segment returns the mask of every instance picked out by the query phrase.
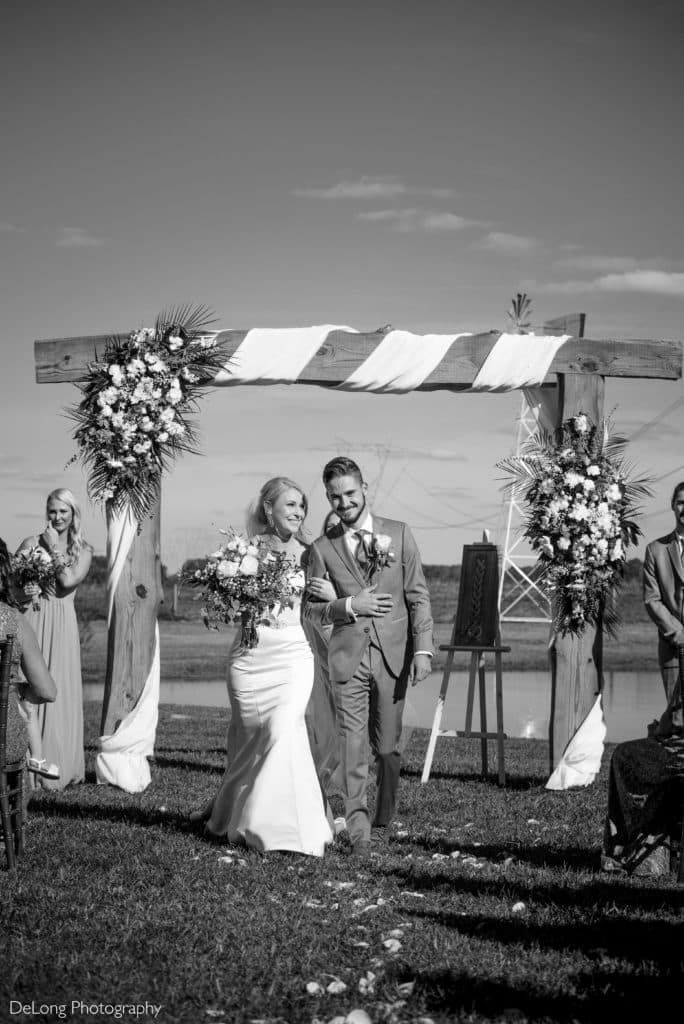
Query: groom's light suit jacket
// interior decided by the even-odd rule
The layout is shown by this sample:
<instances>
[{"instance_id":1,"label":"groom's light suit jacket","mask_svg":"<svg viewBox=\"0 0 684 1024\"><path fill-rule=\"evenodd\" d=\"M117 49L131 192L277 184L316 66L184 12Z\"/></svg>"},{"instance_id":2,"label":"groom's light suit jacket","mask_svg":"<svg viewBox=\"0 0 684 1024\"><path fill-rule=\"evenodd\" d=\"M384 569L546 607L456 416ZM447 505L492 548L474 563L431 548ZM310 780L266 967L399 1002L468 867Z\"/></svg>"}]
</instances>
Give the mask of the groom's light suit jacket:
<instances>
[{"instance_id":1,"label":"groom's light suit jacket","mask_svg":"<svg viewBox=\"0 0 684 1024\"><path fill-rule=\"evenodd\" d=\"M646 610L659 629L658 656L661 667L678 665L678 644L684 644L684 572L675 531L649 543L646 549L643 566L643 594Z\"/></svg>"},{"instance_id":2,"label":"groom's light suit jacket","mask_svg":"<svg viewBox=\"0 0 684 1024\"><path fill-rule=\"evenodd\" d=\"M395 559L373 576L377 593L389 593L393 599L393 609L382 618L358 617L355 621L346 610L347 598L355 596L368 584L345 539L343 526L339 525L328 534L314 541L308 559L308 577L327 577L335 587L337 598L328 603L305 599L303 611L304 618L323 626L332 625L328 654L328 666L332 682L345 682L352 678L360 663L370 639L379 647L392 674L399 679L407 675L414 651L432 651L432 619L429 593L424 576L420 556L413 536L405 523L379 517L373 513L373 533L390 535Z\"/></svg>"}]
</instances>

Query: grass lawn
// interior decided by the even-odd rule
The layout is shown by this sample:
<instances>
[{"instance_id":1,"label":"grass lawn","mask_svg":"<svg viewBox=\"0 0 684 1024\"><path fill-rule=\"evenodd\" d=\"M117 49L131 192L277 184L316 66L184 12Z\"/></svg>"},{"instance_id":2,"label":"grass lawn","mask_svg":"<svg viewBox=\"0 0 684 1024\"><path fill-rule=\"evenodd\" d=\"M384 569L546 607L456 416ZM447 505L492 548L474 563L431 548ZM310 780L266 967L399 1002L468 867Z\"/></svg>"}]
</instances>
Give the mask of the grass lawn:
<instances>
[{"instance_id":1,"label":"grass lawn","mask_svg":"<svg viewBox=\"0 0 684 1024\"><path fill-rule=\"evenodd\" d=\"M216 789L222 772L226 720L216 709L162 707L150 788L137 796L94 784L93 765L100 707L88 704L86 729L88 783L59 793L38 793L31 801L26 853L15 876L0 870L3 947L0 1020L56 1021L56 1013L9 1014L10 1000L66 1005L66 1020L114 1020L70 1010L72 1001L94 1004L162 1004L158 1021L224 1024L344 1021L353 1009L364 1009L372 1022L598 1021L631 1020L681 1002L683 888L670 879L629 879L599 874L599 850L606 799L609 750L598 782L586 790L552 794L543 788L548 749L542 741L514 740L507 743L507 789L480 779L478 742L440 739L428 786L418 783L428 733L415 731L407 752L396 822L387 848L359 872L340 842L322 861L283 854L259 855L206 843L188 824L186 814Z\"/></svg>"}]
</instances>

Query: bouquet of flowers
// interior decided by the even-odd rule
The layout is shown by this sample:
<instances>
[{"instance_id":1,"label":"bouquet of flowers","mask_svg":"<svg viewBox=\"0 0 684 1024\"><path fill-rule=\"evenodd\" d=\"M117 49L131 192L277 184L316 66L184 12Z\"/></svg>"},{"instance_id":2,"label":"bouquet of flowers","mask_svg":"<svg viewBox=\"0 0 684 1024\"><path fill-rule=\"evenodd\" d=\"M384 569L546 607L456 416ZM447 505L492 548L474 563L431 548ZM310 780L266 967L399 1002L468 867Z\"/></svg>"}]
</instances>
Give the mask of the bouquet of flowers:
<instances>
[{"instance_id":1,"label":"bouquet of flowers","mask_svg":"<svg viewBox=\"0 0 684 1024\"><path fill-rule=\"evenodd\" d=\"M305 584L304 572L281 552L274 551L266 538L249 539L232 529L220 532L229 539L208 557L204 567L196 570L189 581L201 589L201 596L204 600L203 617L208 628L218 628L219 623L228 623L239 620L242 627L242 646L253 649L258 643L257 624L262 621L273 625L281 608L292 605L296 597L302 594Z\"/></svg>"},{"instance_id":2,"label":"bouquet of flowers","mask_svg":"<svg viewBox=\"0 0 684 1024\"><path fill-rule=\"evenodd\" d=\"M554 627L562 633L581 634L587 624L604 623L613 634L619 622L617 612L605 601L623 576L627 546L637 541L641 531L635 520L639 510L636 502L651 494L646 477L629 481L630 471L623 458L626 439L611 436L607 422L599 430L583 412L566 420L554 434L539 432L531 437L518 455L498 464L514 478L510 486L520 489L527 507L524 533L537 553L541 582L545 582L555 597Z\"/></svg>"},{"instance_id":3,"label":"bouquet of flowers","mask_svg":"<svg viewBox=\"0 0 684 1024\"><path fill-rule=\"evenodd\" d=\"M147 513L158 495L161 472L180 451L196 451L196 438L187 414L195 409L201 388L214 378L223 361L214 336L205 332L211 322L202 307L195 310L183 307L160 314L154 328L140 328L126 337L116 336L108 341L102 358L90 364L88 378L82 386L82 401L69 412L77 424L74 436L81 458L90 471L89 493L95 500L108 502L118 509L128 504L139 520Z\"/></svg>"},{"instance_id":4,"label":"bouquet of flowers","mask_svg":"<svg viewBox=\"0 0 684 1024\"><path fill-rule=\"evenodd\" d=\"M40 590L39 596L44 596L55 588L55 566L51 555L41 545L36 545L21 551L11 558L13 584L22 591L27 585L34 584L38 586ZM33 597L32 605L35 611L40 607L38 597Z\"/></svg>"}]
</instances>

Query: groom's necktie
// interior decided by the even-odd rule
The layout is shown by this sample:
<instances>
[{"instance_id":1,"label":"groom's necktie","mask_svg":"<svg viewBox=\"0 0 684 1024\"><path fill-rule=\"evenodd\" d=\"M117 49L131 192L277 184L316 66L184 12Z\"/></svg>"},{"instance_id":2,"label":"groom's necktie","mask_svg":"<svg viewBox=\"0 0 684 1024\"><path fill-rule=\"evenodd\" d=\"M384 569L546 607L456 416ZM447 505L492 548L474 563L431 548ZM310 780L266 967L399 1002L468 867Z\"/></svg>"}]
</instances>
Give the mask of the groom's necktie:
<instances>
[{"instance_id":1,"label":"groom's necktie","mask_svg":"<svg viewBox=\"0 0 684 1024\"><path fill-rule=\"evenodd\" d=\"M354 535L357 540L357 544L355 556L356 560L365 576L369 570L369 561L367 543L367 538L371 537L368 530L359 530L354 532Z\"/></svg>"}]
</instances>

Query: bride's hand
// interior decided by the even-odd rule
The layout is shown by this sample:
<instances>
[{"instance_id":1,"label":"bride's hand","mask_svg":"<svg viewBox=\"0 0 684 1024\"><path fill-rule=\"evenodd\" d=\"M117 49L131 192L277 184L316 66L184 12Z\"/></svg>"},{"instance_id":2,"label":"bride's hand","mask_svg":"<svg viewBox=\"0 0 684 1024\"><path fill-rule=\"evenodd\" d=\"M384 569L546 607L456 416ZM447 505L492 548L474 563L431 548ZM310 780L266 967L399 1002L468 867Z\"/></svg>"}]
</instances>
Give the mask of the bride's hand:
<instances>
[{"instance_id":1,"label":"bride's hand","mask_svg":"<svg viewBox=\"0 0 684 1024\"><path fill-rule=\"evenodd\" d=\"M329 580L319 577L312 577L308 582L307 587L309 594L316 599L327 602L335 600L337 596L334 586Z\"/></svg>"}]
</instances>

